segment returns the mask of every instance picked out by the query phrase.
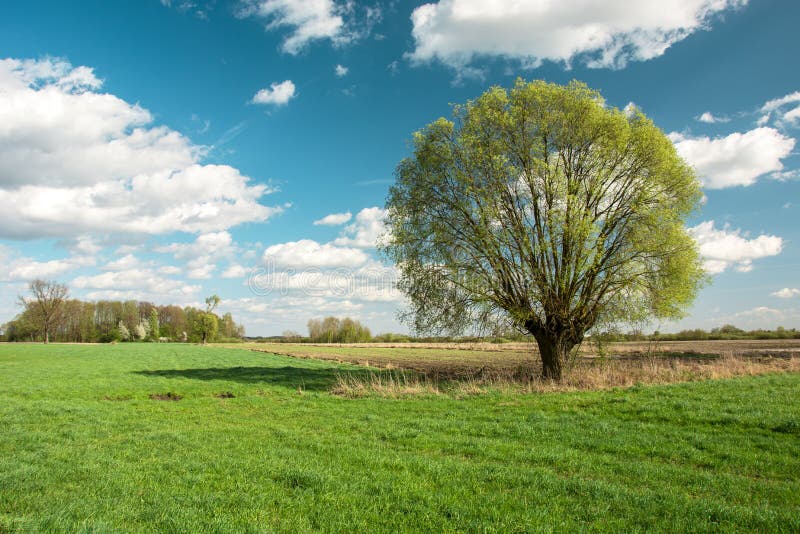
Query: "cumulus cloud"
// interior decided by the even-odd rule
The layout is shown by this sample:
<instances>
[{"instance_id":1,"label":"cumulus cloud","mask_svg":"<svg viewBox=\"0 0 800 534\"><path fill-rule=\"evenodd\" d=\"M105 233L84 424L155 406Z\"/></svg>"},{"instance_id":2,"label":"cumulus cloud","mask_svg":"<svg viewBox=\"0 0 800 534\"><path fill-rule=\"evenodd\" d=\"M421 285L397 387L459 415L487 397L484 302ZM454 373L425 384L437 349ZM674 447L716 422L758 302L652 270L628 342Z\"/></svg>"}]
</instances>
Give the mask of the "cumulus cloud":
<instances>
[{"instance_id":1,"label":"cumulus cloud","mask_svg":"<svg viewBox=\"0 0 800 534\"><path fill-rule=\"evenodd\" d=\"M164 274L171 275L175 275L179 274L183 272L179 267L170 265L165 265L158 268L158 272Z\"/></svg>"},{"instance_id":2,"label":"cumulus cloud","mask_svg":"<svg viewBox=\"0 0 800 534\"><path fill-rule=\"evenodd\" d=\"M773 296L786 299L798 296L800 296L800 289L796 288L789 288L787 287L770 294Z\"/></svg>"},{"instance_id":3,"label":"cumulus cloud","mask_svg":"<svg viewBox=\"0 0 800 534\"><path fill-rule=\"evenodd\" d=\"M748 0L666 0L658 2L607 0L590 0L582 2L554 2L543 0L512 2L488 2L484 0L442 0L417 7L412 14L414 49L409 55L413 62L440 61L455 68L464 69L478 56L491 56L516 59L529 66L536 66L543 60L562 62L568 65L575 59L591 67L623 68L628 61L642 61L660 56L672 45L699 30L708 28L714 16L729 9L745 5Z\"/></svg>"},{"instance_id":4,"label":"cumulus cloud","mask_svg":"<svg viewBox=\"0 0 800 534\"><path fill-rule=\"evenodd\" d=\"M128 254L106 264L103 268L103 270L113 271L126 270L132 269L140 266L141 264L140 260L132 254Z\"/></svg>"},{"instance_id":5,"label":"cumulus cloud","mask_svg":"<svg viewBox=\"0 0 800 534\"><path fill-rule=\"evenodd\" d=\"M280 302L276 305L285 307L287 299L295 299L298 306L305 307L312 299L325 299L314 303L318 308L314 315L318 314L323 304L340 312L345 308L336 308L336 304L362 306L364 302L381 303L398 303L405 297L396 289L397 269L377 261L365 249L375 248L377 240L386 232L384 222L386 211L377 207L363 209L357 214L353 223L343 229L338 238L328 243L320 243L309 239L273 245L267 248L263 255L264 268L251 271L248 281L249 288L257 295L281 295ZM331 215L319 220L327 223L343 224L353 216L349 213Z\"/></svg>"},{"instance_id":6,"label":"cumulus cloud","mask_svg":"<svg viewBox=\"0 0 800 534\"><path fill-rule=\"evenodd\" d=\"M718 274L732 267L741 272L747 272L753 269L752 263L754 260L779 254L782 250L783 240L778 236L763 234L755 238L750 239L743 235L741 229L732 230L727 226L717 229L713 220L703 222L688 230L698 244L700 252L704 259L704 268L710 274Z\"/></svg>"},{"instance_id":7,"label":"cumulus cloud","mask_svg":"<svg viewBox=\"0 0 800 534\"><path fill-rule=\"evenodd\" d=\"M157 271L152 269L133 268L114 271L109 271L93 276L80 276L71 281L70 285L76 288L86 290L87 297L91 299L133 299L175 303L173 299L189 299L199 292L200 286L188 284L182 281L165 277Z\"/></svg>"},{"instance_id":8,"label":"cumulus cloud","mask_svg":"<svg viewBox=\"0 0 800 534\"><path fill-rule=\"evenodd\" d=\"M695 167L705 187L712 189L752 185L762 175L783 169L782 159L788 157L795 145L795 140L785 136L772 127L760 127L743 133L736 132L724 137L712 139L706 136L694 137L674 132L669 135L679 153L687 162Z\"/></svg>"},{"instance_id":9,"label":"cumulus cloud","mask_svg":"<svg viewBox=\"0 0 800 534\"><path fill-rule=\"evenodd\" d=\"M191 279L205 279L210 278L217 267L216 262L223 258L232 258L238 251L230 233L226 231L202 234L197 237L194 242L182 243L174 243L154 248L154 252L172 254L176 260L182 260L186 262L186 276Z\"/></svg>"},{"instance_id":10,"label":"cumulus cloud","mask_svg":"<svg viewBox=\"0 0 800 534\"><path fill-rule=\"evenodd\" d=\"M363 208L356 216L354 223L346 226L339 237L333 241L333 245L364 248L372 248L376 247L379 241L386 233L385 218L387 214L386 210L378 207Z\"/></svg>"},{"instance_id":11,"label":"cumulus cloud","mask_svg":"<svg viewBox=\"0 0 800 534\"><path fill-rule=\"evenodd\" d=\"M762 106L761 111L763 115L759 121L760 124L764 124L769 120L771 116L777 115L779 122L784 123L796 124L800 119L800 91L796 91L779 98L774 99L767 102Z\"/></svg>"},{"instance_id":12,"label":"cumulus cloud","mask_svg":"<svg viewBox=\"0 0 800 534\"><path fill-rule=\"evenodd\" d=\"M66 258L43 261L21 255L18 250L0 244L0 264L3 268L0 272L0 282L30 281L37 278L48 279L56 278L63 274L80 268L94 265L96 261L92 255L77 255Z\"/></svg>"},{"instance_id":13,"label":"cumulus cloud","mask_svg":"<svg viewBox=\"0 0 800 534\"><path fill-rule=\"evenodd\" d=\"M155 248L154 252L173 254L176 259L184 260L207 256L221 256L229 254L234 250L232 237L230 233L226 231L217 232L202 234L197 237L194 242L182 243L173 243Z\"/></svg>"},{"instance_id":14,"label":"cumulus cloud","mask_svg":"<svg viewBox=\"0 0 800 534\"><path fill-rule=\"evenodd\" d=\"M348 74L349 70L348 68L340 64L337 64L335 68L335 73L337 77L342 77Z\"/></svg>"},{"instance_id":15,"label":"cumulus cloud","mask_svg":"<svg viewBox=\"0 0 800 534\"><path fill-rule=\"evenodd\" d=\"M270 207L260 204L260 198L273 191L265 184L253 184L236 169L225 165L204 165L200 162L206 151L205 147L194 145L183 135L163 126L153 126L151 113L138 105L130 104L111 94L98 92L102 84L89 67L74 67L65 61L50 58L35 61L10 59L0 60L0 237L25 238L89 235L100 229L105 233L161 234L175 231L204 232L225 229L243 222L262 221L282 211L282 206Z\"/></svg>"},{"instance_id":16,"label":"cumulus cloud","mask_svg":"<svg viewBox=\"0 0 800 534\"><path fill-rule=\"evenodd\" d=\"M334 300L345 300L364 302L397 302L403 300L403 294L396 289L397 273L395 266L386 266L372 259L367 259L361 265L329 267L315 265L305 269L260 269L252 272L247 284L256 295L269 295L299 299L308 298L324 298Z\"/></svg>"},{"instance_id":17,"label":"cumulus cloud","mask_svg":"<svg viewBox=\"0 0 800 534\"><path fill-rule=\"evenodd\" d=\"M6 279L10 281L17 280L31 280L39 278L48 279L56 277L64 273L77 268L80 265L70 260L53 260L42 262L31 260L21 260L10 266Z\"/></svg>"},{"instance_id":18,"label":"cumulus cloud","mask_svg":"<svg viewBox=\"0 0 800 534\"><path fill-rule=\"evenodd\" d=\"M266 30L270 31L289 30L280 48L285 52L294 55L303 51L314 41L327 40L338 46L346 44L368 36L374 27L382 18L382 8L378 5L371 6L349 0L241 0L236 15L242 18L254 17L264 21Z\"/></svg>"},{"instance_id":19,"label":"cumulus cloud","mask_svg":"<svg viewBox=\"0 0 800 534\"><path fill-rule=\"evenodd\" d=\"M313 225L327 225L334 226L343 224L347 222L352 218L352 214L349 211L344 213L335 213L327 215L320 219L313 222Z\"/></svg>"},{"instance_id":20,"label":"cumulus cloud","mask_svg":"<svg viewBox=\"0 0 800 534\"><path fill-rule=\"evenodd\" d=\"M703 113L696 119L700 122L711 124L718 123L725 123L730 121L730 118L722 116L716 116L711 113L707 111Z\"/></svg>"},{"instance_id":21,"label":"cumulus cloud","mask_svg":"<svg viewBox=\"0 0 800 534\"><path fill-rule=\"evenodd\" d=\"M344 8L338 6L331 0L246 0L242 3L239 13L241 17L254 16L267 21L266 29L272 30L286 26L292 30L282 43L282 50L290 54L296 55L314 40L328 39L336 42L348 40L344 27L344 21L341 14Z\"/></svg>"},{"instance_id":22,"label":"cumulus cloud","mask_svg":"<svg viewBox=\"0 0 800 534\"><path fill-rule=\"evenodd\" d=\"M340 246L331 243L321 244L312 240L305 239L297 241L279 244L268 247L263 254L263 260L268 265L291 269L345 267L352 267L360 265L366 262L368 257L362 250Z\"/></svg>"},{"instance_id":23,"label":"cumulus cloud","mask_svg":"<svg viewBox=\"0 0 800 534\"><path fill-rule=\"evenodd\" d=\"M73 253L87 256L92 256L100 252L104 247L91 236L79 236L75 238L65 240L60 243Z\"/></svg>"},{"instance_id":24,"label":"cumulus cloud","mask_svg":"<svg viewBox=\"0 0 800 534\"><path fill-rule=\"evenodd\" d=\"M258 91L250 101L255 104L274 105L279 106L286 105L290 100L296 96L296 89L294 84L290 79L285 81L272 83L269 88L265 88Z\"/></svg>"},{"instance_id":25,"label":"cumulus cloud","mask_svg":"<svg viewBox=\"0 0 800 534\"><path fill-rule=\"evenodd\" d=\"M735 313L733 317L749 319L777 319L783 317L784 313L782 310L771 308L764 306L758 306L750 309Z\"/></svg>"},{"instance_id":26,"label":"cumulus cloud","mask_svg":"<svg viewBox=\"0 0 800 534\"><path fill-rule=\"evenodd\" d=\"M221 274L222 278L230 279L233 278L243 278L247 275L249 271L244 267L238 264L232 264Z\"/></svg>"}]
</instances>

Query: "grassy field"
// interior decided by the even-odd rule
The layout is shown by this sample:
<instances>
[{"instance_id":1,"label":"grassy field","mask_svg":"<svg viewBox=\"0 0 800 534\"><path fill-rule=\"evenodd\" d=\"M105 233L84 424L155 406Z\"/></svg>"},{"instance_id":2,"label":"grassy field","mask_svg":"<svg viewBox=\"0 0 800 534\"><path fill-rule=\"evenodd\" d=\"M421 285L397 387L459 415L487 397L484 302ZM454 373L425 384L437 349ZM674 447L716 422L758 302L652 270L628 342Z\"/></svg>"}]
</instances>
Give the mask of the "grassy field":
<instances>
[{"instance_id":1,"label":"grassy field","mask_svg":"<svg viewBox=\"0 0 800 534\"><path fill-rule=\"evenodd\" d=\"M172 344L125 344L110 346L0 345L0 531L196 532L201 531L561 531L800 531L800 373L781 373L724 380L596 391L523 394L490 393L462 398L449 395L353 399L330 394L341 375L373 372L363 367L233 349Z\"/></svg>"}]
</instances>

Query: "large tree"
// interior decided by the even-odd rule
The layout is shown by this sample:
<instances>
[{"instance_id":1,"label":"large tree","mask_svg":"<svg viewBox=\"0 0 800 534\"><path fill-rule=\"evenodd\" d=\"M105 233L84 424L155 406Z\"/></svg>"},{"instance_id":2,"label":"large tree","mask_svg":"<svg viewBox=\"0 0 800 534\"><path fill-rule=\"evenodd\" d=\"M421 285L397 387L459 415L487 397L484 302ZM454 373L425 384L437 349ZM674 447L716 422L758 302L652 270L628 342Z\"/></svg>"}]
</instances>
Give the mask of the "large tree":
<instances>
[{"instance_id":1,"label":"large tree","mask_svg":"<svg viewBox=\"0 0 800 534\"><path fill-rule=\"evenodd\" d=\"M30 313L36 327L42 334L44 343L49 343L51 335L59 325L64 318L63 310L68 293L68 286L52 281L47 281L40 279L35 279L28 284L31 297L20 297L21 303L26 307L26 311Z\"/></svg>"},{"instance_id":2,"label":"large tree","mask_svg":"<svg viewBox=\"0 0 800 534\"><path fill-rule=\"evenodd\" d=\"M685 219L698 205L702 194L692 169L679 157L666 135L637 109L620 110L606 106L599 93L576 81L565 87L540 81L528 83L520 79L510 91L496 86L468 104L453 107L455 122L441 118L414 135L414 153L397 166L395 183L387 200L389 232L383 250L401 271L399 285L411 302L405 317L418 332L455 333L485 325L507 324L534 336L538 344L545 378L560 380L566 358L594 325L653 318L675 318L693 299L704 277L696 245L685 229Z\"/></svg>"}]
</instances>

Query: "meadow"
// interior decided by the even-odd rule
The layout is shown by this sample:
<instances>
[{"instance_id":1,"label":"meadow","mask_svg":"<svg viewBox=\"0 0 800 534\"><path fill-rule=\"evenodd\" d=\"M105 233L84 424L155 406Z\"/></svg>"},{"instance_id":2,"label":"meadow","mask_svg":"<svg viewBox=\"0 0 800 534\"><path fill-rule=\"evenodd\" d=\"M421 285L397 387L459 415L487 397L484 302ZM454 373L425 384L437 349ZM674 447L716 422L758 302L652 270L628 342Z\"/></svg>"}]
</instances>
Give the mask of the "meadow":
<instances>
[{"instance_id":1,"label":"meadow","mask_svg":"<svg viewBox=\"0 0 800 534\"><path fill-rule=\"evenodd\" d=\"M52 345L0 344L0 531L158 532L459 531L799 531L800 521L800 373L763 369L765 373L726 379L579 391L521 392L488 388L477 394L439 392L391 398L375 394L356 398L335 393L344 376L357 379L395 371L329 360L296 357L215 346L134 343L113 345ZM441 349L457 360L474 356Z\"/></svg>"}]
</instances>

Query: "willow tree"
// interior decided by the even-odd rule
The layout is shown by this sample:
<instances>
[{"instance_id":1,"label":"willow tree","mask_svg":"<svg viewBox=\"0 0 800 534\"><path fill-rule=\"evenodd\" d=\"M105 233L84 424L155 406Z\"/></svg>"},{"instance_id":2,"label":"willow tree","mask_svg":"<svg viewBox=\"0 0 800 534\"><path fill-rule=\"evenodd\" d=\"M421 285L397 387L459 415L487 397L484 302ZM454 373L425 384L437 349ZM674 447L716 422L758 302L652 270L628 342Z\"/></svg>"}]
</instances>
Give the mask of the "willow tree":
<instances>
[{"instance_id":1,"label":"willow tree","mask_svg":"<svg viewBox=\"0 0 800 534\"><path fill-rule=\"evenodd\" d=\"M400 268L399 288L405 292L411 305L404 316L418 332L454 334L478 327L502 323L532 335L537 341L545 378L560 380L565 359L594 325L646 319L679 317L693 299L704 277L697 249L684 224L701 199L699 184L691 168L679 157L666 135L638 110L607 108L599 93L576 81L567 86L519 80L510 91L495 86L473 101L454 107L454 121L441 118L414 134L414 154L400 163L387 202L389 231L382 251Z\"/></svg>"}]
</instances>

